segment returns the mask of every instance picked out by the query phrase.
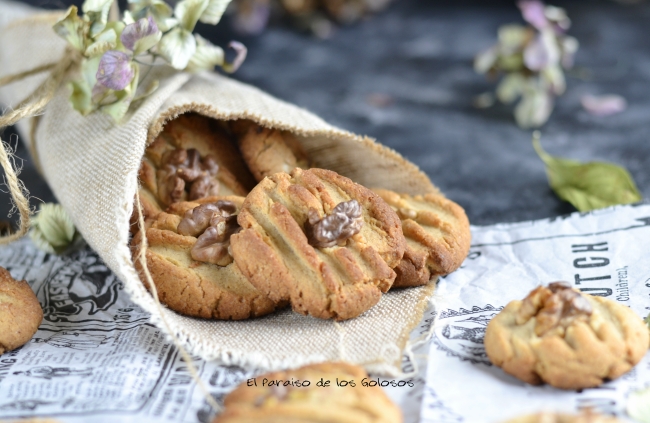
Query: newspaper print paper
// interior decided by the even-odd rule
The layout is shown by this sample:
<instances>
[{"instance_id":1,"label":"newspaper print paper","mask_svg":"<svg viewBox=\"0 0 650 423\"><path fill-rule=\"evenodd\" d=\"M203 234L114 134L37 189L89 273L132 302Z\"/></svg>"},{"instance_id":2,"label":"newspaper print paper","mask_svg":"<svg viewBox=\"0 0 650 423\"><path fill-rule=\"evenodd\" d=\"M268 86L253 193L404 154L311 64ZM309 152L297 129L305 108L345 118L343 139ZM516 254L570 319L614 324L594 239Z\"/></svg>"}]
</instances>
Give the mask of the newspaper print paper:
<instances>
[{"instance_id":1,"label":"newspaper print paper","mask_svg":"<svg viewBox=\"0 0 650 423\"><path fill-rule=\"evenodd\" d=\"M547 386L529 386L490 364L482 343L488 321L511 300L523 298L538 285L560 280L568 281L585 293L603 296L630 307L642 318L650 313L650 204L612 208L589 213L510 225L472 228L473 239L470 254L460 270L440 281L435 296L435 323L430 347L426 386L422 406L422 423L499 423L523 414L547 410L574 412L591 407L604 413L617 415L625 421L631 421L625 415L627 398L631 392L650 385L650 358L649 354L629 373L596 389L587 389L580 391L563 391Z\"/></svg>"},{"instance_id":2,"label":"newspaper print paper","mask_svg":"<svg viewBox=\"0 0 650 423\"><path fill-rule=\"evenodd\" d=\"M132 302L123 290L123 285L92 250L85 249L64 257L57 257L37 250L29 239L25 238L16 243L0 248L0 266L8 268L14 278L28 280L44 309L44 320L31 341L23 347L0 356L0 420L29 417L51 417L63 422L168 422L209 423L214 415L190 374L177 349L158 328L150 323L150 315ZM426 345L413 350L418 362L405 361L404 370L415 374L407 379L414 386L386 389L391 398L405 410L406 423L416 423L419 419L419 406L424 386L424 371L426 363ZM239 383L260 374L261 370L221 365L193 356L193 363L214 397L220 400ZM414 332L414 340L420 336L420 328ZM379 378L381 382L394 379Z\"/></svg>"}]
</instances>

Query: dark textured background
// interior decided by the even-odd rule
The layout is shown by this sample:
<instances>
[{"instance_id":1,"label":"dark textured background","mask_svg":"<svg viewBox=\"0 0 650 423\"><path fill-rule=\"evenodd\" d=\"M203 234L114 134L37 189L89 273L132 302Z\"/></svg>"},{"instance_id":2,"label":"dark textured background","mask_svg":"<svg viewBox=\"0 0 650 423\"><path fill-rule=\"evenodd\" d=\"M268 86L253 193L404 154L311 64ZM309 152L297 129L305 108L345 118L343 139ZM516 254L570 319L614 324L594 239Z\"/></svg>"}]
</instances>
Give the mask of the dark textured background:
<instances>
[{"instance_id":1,"label":"dark textured background","mask_svg":"<svg viewBox=\"0 0 650 423\"><path fill-rule=\"evenodd\" d=\"M198 31L222 46L232 39L242 40L249 49L248 59L234 77L257 86L280 98L308 109L334 124L357 133L366 134L395 149L422 168L447 196L463 206L473 224L487 224L550 217L575 211L571 206L557 199L548 186L543 165L532 148L530 131L523 131L515 125L510 107L498 105L488 109L475 109L472 104L473 97L495 87L473 71L471 62L475 54L494 43L498 26L512 22L523 22L513 2L397 0L386 12L352 26L338 29L328 40L320 40L280 23L257 37L244 37L233 33L228 17L216 28L200 26ZM648 137L650 126L650 4L622 5L611 1L553 2L566 8L574 23L569 33L581 41L576 60L577 69L569 75L567 93L557 100L556 108L549 121L542 129L542 143L549 153L586 161L605 160L626 166L646 198L650 197L650 144ZM603 118L590 116L580 107L580 97L587 93L596 94L617 93L629 101L629 108L619 115ZM48 201L54 200L46 185L35 172L24 149L20 147L19 155L26 159L22 177L33 196ZM6 215L8 195L2 194L2 215ZM31 4L50 7L64 4L37 2Z\"/></svg>"}]
</instances>

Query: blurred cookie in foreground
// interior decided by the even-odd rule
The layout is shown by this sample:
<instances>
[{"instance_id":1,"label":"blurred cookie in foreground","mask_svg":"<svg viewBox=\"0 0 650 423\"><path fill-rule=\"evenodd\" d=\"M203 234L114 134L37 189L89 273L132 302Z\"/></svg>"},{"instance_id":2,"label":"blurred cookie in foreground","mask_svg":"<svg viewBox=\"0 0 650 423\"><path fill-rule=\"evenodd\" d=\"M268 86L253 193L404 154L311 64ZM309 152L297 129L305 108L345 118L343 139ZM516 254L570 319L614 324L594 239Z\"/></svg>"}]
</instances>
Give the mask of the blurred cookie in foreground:
<instances>
[{"instance_id":1,"label":"blurred cookie in foreground","mask_svg":"<svg viewBox=\"0 0 650 423\"><path fill-rule=\"evenodd\" d=\"M306 169L310 167L308 156L294 135L287 131L265 128L251 121L245 120L237 120L230 123L231 129L236 136L239 147L244 159L256 180L260 181L265 177L281 172L289 173L296 167Z\"/></svg>"},{"instance_id":2,"label":"blurred cookie in foreground","mask_svg":"<svg viewBox=\"0 0 650 423\"><path fill-rule=\"evenodd\" d=\"M452 272L460 266L468 254L471 238L469 222L462 207L440 194L429 194L412 196L405 194L400 194L384 189L372 189L393 208L401 219L403 232L406 240L406 249L403 259L394 270L398 274L392 287L404 287L424 285L430 280Z\"/></svg>"},{"instance_id":3,"label":"blurred cookie in foreground","mask_svg":"<svg viewBox=\"0 0 650 423\"><path fill-rule=\"evenodd\" d=\"M340 362L309 365L298 369L269 373L257 377L254 384L249 381L241 384L224 399L225 409L212 423L318 422L347 423L401 423L403 418L398 407L393 404L381 388L376 386L371 387L362 385L363 378L368 378L367 373L360 367ZM268 381L282 381L277 385L269 386ZM337 386L344 381L349 382L346 386ZM320 380L324 386L316 386Z\"/></svg>"},{"instance_id":4,"label":"blurred cookie in foreground","mask_svg":"<svg viewBox=\"0 0 650 423\"><path fill-rule=\"evenodd\" d=\"M230 236L241 228L237 223L237 213L243 201L242 197L229 196L225 197L209 197L193 202L180 202L174 204L151 220L146 231L148 246L146 253L147 265L161 301L173 310L185 315L210 319L238 320L270 314L279 306L253 287L233 262L230 250ZM132 243L133 258L142 280L146 282L138 256L142 233L138 231Z\"/></svg>"},{"instance_id":5,"label":"blurred cookie in foreground","mask_svg":"<svg viewBox=\"0 0 650 423\"><path fill-rule=\"evenodd\" d=\"M541 286L532 291L523 301L512 301L488 323L484 342L487 354L491 362L513 376L533 385L545 383L564 389L577 389L597 387L607 380L612 380L627 372L642 359L648 349L649 341L649 331L643 320L629 308L606 298L586 295L574 289L566 282L553 282L546 287Z\"/></svg>"},{"instance_id":6,"label":"blurred cookie in foreground","mask_svg":"<svg viewBox=\"0 0 650 423\"><path fill-rule=\"evenodd\" d=\"M554 413L550 412L543 412L524 416L509 420L502 423L623 423L622 421L614 417L598 414L588 411L581 414Z\"/></svg>"},{"instance_id":7,"label":"blurred cookie in foreground","mask_svg":"<svg viewBox=\"0 0 650 423\"><path fill-rule=\"evenodd\" d=\"M195 114L184 114L166 123L164 129L146 149L139 172L141 186L140 195L145 217L151 217L173 203L181 201L193 201L206 197L218 195L234 195L245 196L255 183L235 144L229 139L229 135L219 125L219 121Z\"/></svg>"},{"instance_id":8,"label":"blurred cookie in foreground","mask_svg":"<svg viewBox=\"0 0 650 423\"><path fill-rule=\"evenodd\" d=\"M0 354L13 350L23 345L29 341L36 332L43 318L43 313L40 304L30 286L26 281L16 281L6 269L0 267Z\"/></svg>"},{"instance_id":9,"label":"blurred cookie in foreground","mask_svg":"<svg viewBox=\"0 0 650 423\"><path fill-rule=\"evenodd\" d=\"M238 217L242 230L230 238L235 263L255 287L274 301L290 301L294 311L320 318L343 320L355 317L371 308L392 285L396 275L392 269L402 259L405 243L398 216L381 198L368 189L332 171L314 168L307 170L295 168L291 174L277 173L261 181L245 199Z\"/></svg>"}]
</instances>

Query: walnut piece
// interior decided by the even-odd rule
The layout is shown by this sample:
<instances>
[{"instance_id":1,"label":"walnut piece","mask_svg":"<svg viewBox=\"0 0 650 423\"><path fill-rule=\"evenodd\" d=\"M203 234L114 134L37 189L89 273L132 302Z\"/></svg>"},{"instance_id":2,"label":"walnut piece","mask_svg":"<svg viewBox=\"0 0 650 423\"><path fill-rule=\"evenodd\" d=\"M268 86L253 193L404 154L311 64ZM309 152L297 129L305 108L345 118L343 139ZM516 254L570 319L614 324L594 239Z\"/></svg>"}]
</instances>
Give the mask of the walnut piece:
<instances>
[{"instance_id":1,"label":"walnut piece","mask_svg":"<svg viewBox=\"0 0 650 423\"><path fill-rule=\"evenodd\" d=\"M202 159L197 149L184 149L179 148L167 152L163 155L161 169L157 170L158 190L160 200L166 205L183 200L183 196L188 192L188 197L190 201L213 195L218 195L219 183L216 177L219 168L214 157L208 155Z\"/></svg>"},{"instance_id":2,"label":"walnut piece","mask_svg":"<svg viewBox=\"0 0 650 423\"><path fill-rule=\"evenodd\" d=\"M176 229L179 234L198 238L191 250L191 255L194 260L224 266L230 264L233 260L229 250L230 244L230 236L242 228L237 224L236 207L233 202L221 200L214 203L203 204L187 211Z\"/></svg>"},{"instance_id":3,"label":"walnut piece","mask_svg":"<svg viewBox=\"0 0 650 423\"><path fill-rule=\"evenodd\" d=\"M536 336L542 336L555 328L560 328L562 333L574 320L586 320L594 310L585 295L572 289L567 282L554 282L545 287L541 286L532 291L524 300L516 316L516 324L522 325L534 317L536 319L535 330Z\"/></svg>"},{"instance_id":4,"label":"walnut piece","mask_svg":"<svg viewBox=\"0 0 650 423\"><path fill-rule=\"evenodd\" d=\"M308 222L306 222L306 230L309 242L313 246L319 248L324 248L331 247L335 245L344 245L347 239L358 233L361 229L363 225L362 212L361 205L355 200L340 203L332 210L331 214L321 219L316 209L310 208L308 212Z\"/></svg>"}]
</instances>

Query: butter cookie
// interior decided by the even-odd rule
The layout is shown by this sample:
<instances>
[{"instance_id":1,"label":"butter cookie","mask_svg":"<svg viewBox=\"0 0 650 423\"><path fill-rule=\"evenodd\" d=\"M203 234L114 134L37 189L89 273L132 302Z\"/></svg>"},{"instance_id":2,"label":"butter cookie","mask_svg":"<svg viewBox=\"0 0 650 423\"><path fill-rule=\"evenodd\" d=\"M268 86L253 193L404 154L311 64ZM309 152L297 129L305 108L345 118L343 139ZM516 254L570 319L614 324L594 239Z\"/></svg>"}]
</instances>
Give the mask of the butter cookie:
<instances>
[{"instance_id":1,"label":"butter cookie","mask_svg":"<svg viewBox=\"0 0 650 423\"><path fill-rule=\"evenodd\" d=\"M244 196L256 183L243 161L237 148L226 133L215 120L195 114L184 114L167 123L163 130L147 148L139 172L139 177L141 184L140 195L145 217L151 217L173 203L180 201L194 201L201 198L218 195L233 195Z\"/></svg>"},{"instance_id":2,"label":"butter cookie","mask_svg":"<svg viewBox=\"0 0 650 423\"><path fill-rule=\"evenodd\" d=\"M342 320L355 317L372 307L391 286L395 277L393 269L402 258L405 243L399 218L388 204L370 190L332 171L320 169L303 170L296 167L291 174L278 173L266 178L256 186L246 198L238 217L242 230L231 238L233 256L236 264L253 285L274 301L289 300L295 311L316 317Z\"/></svg>"},{"instance_id":3,"label":"butter cookie","mask_svg":"<svg viewBox=\"0 0 650 423\"><path fill-rule=\"evenodd\" d=\"M147 264L161 301L173 310L185 315L210 319L239 320L269 314L280 306L255 289L234 264L230 251L230 236L239 230L236 214L243 201L243 197L230 196L226 197L209 197L193 202L178 202L169 207L166 212L158 213L146 230L148 245L146 253ZM131 249L136 267L141 273L141 266L136 256L139 252L141 231L134 238Z\"/></svg>"},{"instance_id":4,"label":"butter cookie","mask_svg":"<svg viewBox=\"0 0 650 423\"><path fill-rule=\"evenodd\" d=\"M264 374L254 379L254 383L244 382L224 398L225 409L212 423L322 422L341 423L401 423L403 419L400 409L392 402L379 386L363 386L361 382L368 379L367 373L361 367L339 362L310 365L298 369ZM323 386L317 386L320 381Z\"/></svg>"},{"instance_id":5,"label":"butter cookie","mask_svg":"<svg viewBox=\"0 0 650 423\"><path fill-rule=\"evenodd\" d=\"M243 120L238 120L230 123L231 129L235 135L244 160L248 166L256 180L260 181L265 177L281 172L288 173L297 167L304 169L311 167L310 162L306 153L294 135L287 131L265 128L251 121Z\"/></svg>"},{"instance_id":6,"label":"butter cookie","mask_svg":"<svg viewBox=\"0 0 650 423\"><path fill-rule=\"evenodd\" d=\"M13 350L23 345L29 341L36 332L43 318L42 308L30 286L26 281L16 281L6 269L0 267L0 354Z\"/></svg>"},{"instance_id":7,"label":"butter cookie","mask_svg":"<svg viewBox=\"0 0 650 423\"><path fill-rule=\"evenodd\" d=\"M424 285L430 280L451 273L460 266L468 254L471 238L470 228L468 219L462 207L440 194L429 194L412 196L405 194L400 194L384 189L372 190L385 200L396 212L401 220L402 228L406 241L406 247L403 259L394 270L398 274L392 287L406 287Z\"/></svg>"},{"instance_id":8,"label":"butter cookie","mask_svg":"<svg viewBox=\"0 0 650 423\"><path fill-rule=\"evenodd\" d=\"M647 326L631 309L607 298L583 294L565 282L554 282L545 287L541 286L532 291L523 301L512 301L488 323L484 341L487 354L491 362L508 373L528 383L536 385L544 382L561 389L579 389L599 386L606 380L614 379L627 372L642 359L648 349L650 335Z\"/></svg>"}]
</instances>

